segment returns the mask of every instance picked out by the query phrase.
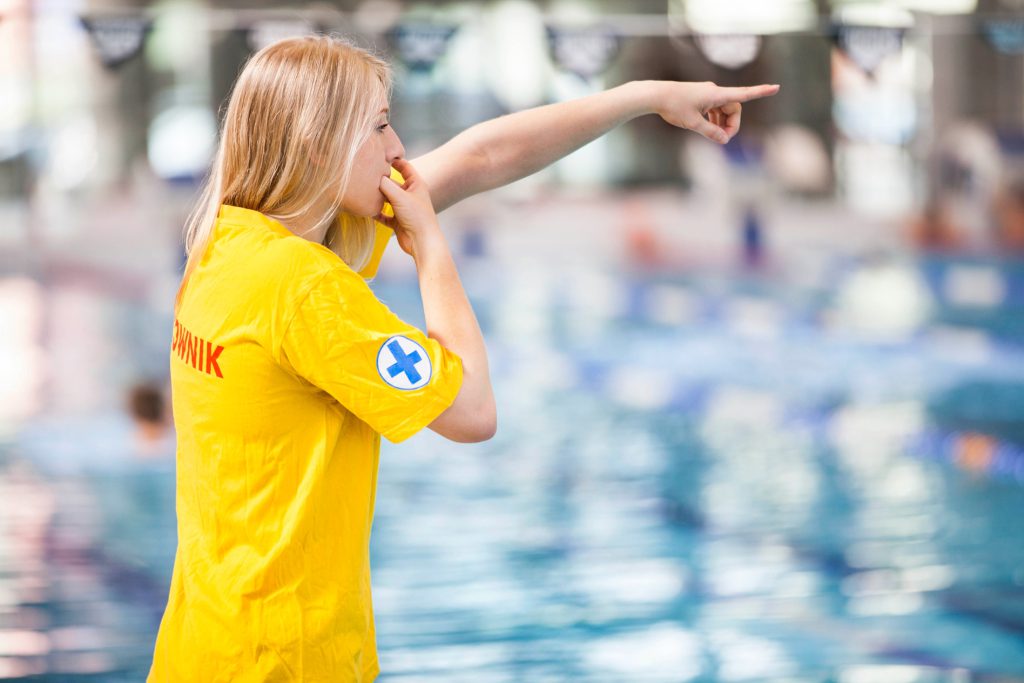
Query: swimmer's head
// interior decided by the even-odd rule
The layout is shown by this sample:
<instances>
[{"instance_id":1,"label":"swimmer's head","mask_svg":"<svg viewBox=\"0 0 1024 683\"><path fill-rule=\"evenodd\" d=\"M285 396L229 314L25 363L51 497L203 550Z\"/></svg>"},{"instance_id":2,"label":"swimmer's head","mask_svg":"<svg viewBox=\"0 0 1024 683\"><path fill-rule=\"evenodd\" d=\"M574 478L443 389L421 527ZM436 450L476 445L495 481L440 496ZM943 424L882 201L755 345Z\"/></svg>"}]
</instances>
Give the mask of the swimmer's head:
<instances>
[{"instance_id":1,"label":"swimmer's head","mask_svg":"<svg viewBox=\"0 0 1024 683\"><path fill-rule=\"evenodd\" d=\"M380 212L385 200L379 189L380 177L390 173L390 161L405 152L387 120L392 84L391 66L384 60L344 38L329 34L283 39L264 47L247 61L234 85L224 114L217 149L202 196L186 226L185 246L189 256L184 281L202 255L221 203L248 208L274 217L289 226L304 226L302 236L323 235L322 242L358 271L371 254L374 238L374 216Z\"/></svg>"}]
</instances>

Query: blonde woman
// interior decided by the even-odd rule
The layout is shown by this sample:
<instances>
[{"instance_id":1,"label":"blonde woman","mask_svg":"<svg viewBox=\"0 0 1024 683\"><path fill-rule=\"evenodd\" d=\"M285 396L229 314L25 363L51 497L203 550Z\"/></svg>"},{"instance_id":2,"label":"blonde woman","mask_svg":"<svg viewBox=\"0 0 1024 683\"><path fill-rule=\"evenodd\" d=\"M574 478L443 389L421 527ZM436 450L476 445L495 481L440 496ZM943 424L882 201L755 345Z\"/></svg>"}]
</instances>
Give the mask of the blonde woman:
<instances>
[{"instance_id":1,"label":"blonde woman","mask_svg":"<svg viewBox=\"0 0 1024 683\"><path fill-rule=\"evenodd\" d=\"M392 84L388 63L340 38L316 36L279 41L258 52L246 63L231 93L209 179L186 229L187 265L177 298L170 358L173 414L176 428L178 545L167 604L157 637L148 681L373 681L378 673L368 551L381 435L397 443L426 427L456 442L490 439L497 426L484 343L435 214L467 195L520 178L663 99L665 120L705 127L709 134L733 135L739 124L739 103L722 101L707 119L699 109L726 90L705 83L678 90L651 82L483 123L411 164L387 117ZM415 262L427 331L408 325L376 299L366 283L390 234Z\"/></svg>"}]
</instances>

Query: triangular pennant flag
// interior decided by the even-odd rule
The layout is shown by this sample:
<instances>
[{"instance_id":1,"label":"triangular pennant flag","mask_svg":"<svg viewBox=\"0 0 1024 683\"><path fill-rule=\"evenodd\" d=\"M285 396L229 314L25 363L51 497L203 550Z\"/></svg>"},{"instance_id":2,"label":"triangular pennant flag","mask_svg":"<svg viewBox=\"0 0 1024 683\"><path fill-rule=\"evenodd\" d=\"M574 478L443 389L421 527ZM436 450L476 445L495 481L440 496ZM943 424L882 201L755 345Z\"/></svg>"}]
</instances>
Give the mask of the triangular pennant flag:
<instances>
[{"instance_id":1,"label":"triangular pennant flag","mask_svg":"<svg viewBox=\"0 0 1024 683\"><path fill-rule=\"evenodd\" d=\"M389 33L395 44L397 53L404 64L412 71L426 72L432 70L436 63L445 53L452 37L458 29L458 25L448 24L404 23L392 29Z\"/></svg>"},{"instance_id":2,"label":"triangular pennant flag","mask_svg":"<svg viewBox=\"0 0 1024 683\"><path fill-rule=\"evenodd\" d=\"M603 72L618 54L621 44L621 38L612 28L601 26L579 27L561 27L549 24L546 28L549 46L553 61L561 68L575 74L584 79L589 79Z\"/></svg>"},{"instance_id":3,"label":"triangular pennant flag","mask_svg":"<svg viewBox=\"0 0 1024 683\"><path fill-rule=\"evenodd\" d=\"M991 47L1002 54L1018 55L1024 53L1024 18L994 18L982 20L980 24L980 30Z\"/></svg>"},{"instance_id":4,"label":"triangular pennant flag","mask_svg":"<svg viewBox=\"0 0 1024 683\"><path fill-rule=\"evenodd\" d=\"M115 69L138 54L143 47L146 36L152 27L152 20L141 15L98 16L88 17L83 15L79 17L81 24L89 34L105 67Z\"/></svg>"}]
</instances>

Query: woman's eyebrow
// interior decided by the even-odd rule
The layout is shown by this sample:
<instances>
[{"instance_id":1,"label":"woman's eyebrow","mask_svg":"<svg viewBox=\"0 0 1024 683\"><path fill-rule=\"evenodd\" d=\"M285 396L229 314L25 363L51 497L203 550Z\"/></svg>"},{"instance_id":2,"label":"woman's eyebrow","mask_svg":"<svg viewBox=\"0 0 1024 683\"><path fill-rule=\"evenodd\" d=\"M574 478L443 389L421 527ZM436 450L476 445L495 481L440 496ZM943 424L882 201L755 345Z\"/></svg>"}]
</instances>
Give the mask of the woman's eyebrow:
<instances>
[{"instance_id":1,"label":"woman's eyebrow","mask_svg":"<svg viewBox=\"0 0 1024 683\"><path fill-rule=\"evenodd\" d=\"M384 107L379 113L382 113L390 111L388 107Z\"/></svg>"}]
</instances>

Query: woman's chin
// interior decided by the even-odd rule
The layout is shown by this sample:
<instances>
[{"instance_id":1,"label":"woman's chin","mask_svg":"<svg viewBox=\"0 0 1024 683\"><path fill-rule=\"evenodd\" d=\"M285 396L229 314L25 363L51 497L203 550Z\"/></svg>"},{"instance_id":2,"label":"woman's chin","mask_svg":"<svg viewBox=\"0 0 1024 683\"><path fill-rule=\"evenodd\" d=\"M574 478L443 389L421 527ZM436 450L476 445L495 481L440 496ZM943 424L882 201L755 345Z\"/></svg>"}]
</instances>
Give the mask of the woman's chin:
<instances>
[{"instance_id":1,"label":"woman's chin","mask_svg":"<svg viewBox=\"0 0 1024 683\"><path fill-rule=\"evenodd\" d=\"M351 215L364 218L375 218L380 215L387 200L383 196L373 204L368 206L363 206L350 211Z\"/></svg>"},{"instance_id":2,"label":"woman's chin","mask_svg":"<svg viewBox=\"0 0 1024 683\"><path fill-rule=\"evenodd\" d=\"M371 217L376 218L381 215L385 205L387 204L387 200L383 197L376 205L375 210Z\"/></svg>"},{"instance_id":3,"label":"woman's chin","mask_svg":"<svg viewBox=\"0 0 1024 683\"><path fill-rule=\"evenodd\" d=\"M350 206L342 205L341 210L351 216L359 218L374 218L380 214L386 201L382 194L381 197L367 204L356 206Z\"/></svg>"}]
</instances>

